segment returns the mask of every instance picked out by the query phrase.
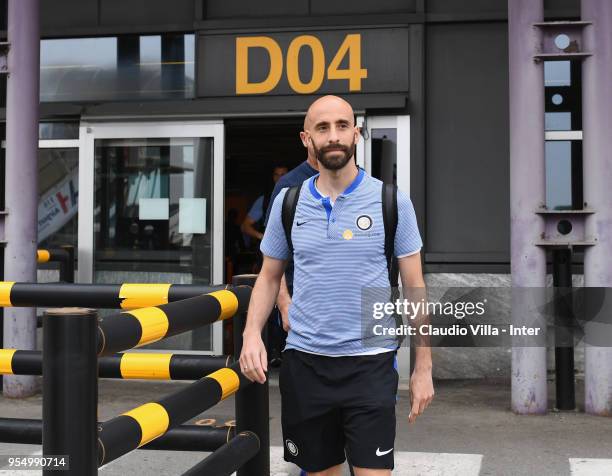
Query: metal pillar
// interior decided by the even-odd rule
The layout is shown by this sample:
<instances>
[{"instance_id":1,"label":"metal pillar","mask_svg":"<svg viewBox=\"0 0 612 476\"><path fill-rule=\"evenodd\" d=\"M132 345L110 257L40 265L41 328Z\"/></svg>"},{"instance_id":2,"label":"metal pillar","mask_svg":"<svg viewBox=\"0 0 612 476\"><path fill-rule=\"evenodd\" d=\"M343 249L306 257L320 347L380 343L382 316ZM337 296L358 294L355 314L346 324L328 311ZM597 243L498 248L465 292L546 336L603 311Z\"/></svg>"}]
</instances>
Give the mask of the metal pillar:
<instances>
[{"instance_id":1,"label":"metal pillar","mask_svg":"<svg viewBox=\"0 0 612 476\"><path fill-rule=\"evenodd\" d=\"M583 48L593 54L583 61L582 89L583 109L583 152L584 196L585 206L595 209L595 213L587 217L586 232L597 240L597 245L585 249L584 266L584 287L612 287L612 270L609 265L612 254L612 194L609 189L612 182L612 96L612 2L597 0L581 0L581 20L593 22L586 26L583 33ZM612 347L588 345L603 330L604 323L590 322L585 329L585 411L591 414L611 416L612 412Z\"/></svg>"},{"instance_id":2,"label":"metal pillar","mask_svg":"<svg viewBox=\"0 0 612 476\"><path fill-rule=\"evenodd\" d=\"M269 399L268 378L264 384L256 383L240 390L235 396L235 415L237 432L250 431L256 434L260 442L259 452L237 471L237 476L256 476L270 474L270 445L269 422ZM242 335L246 321L246 312L238 313L233 317L234 347L236 361L238 361L242 348ZM233 277L232 283L234 286L245 285L255 286L256 275L239 275ZM262 338L267 348L267 324L262 331Z\"/></svg>"},{"instance_id":3,"label":"metal pillar","mask_svg":"<svg viewBox=\"0 0 612 476\"><path fill-rule=\"evenodd\" d=\"M39 16L39 0L8 0L8 38L9 42L6 119L6 207L7 213L5 231L6 242L4 276L8 281L36 282L37 218L38 199L37 180L37 162L39 107L39 53L40 49ZM36 348L36 322L35 309L6 309L4 315L4 347L28 350ZM12 397L25 397L36 393L35 376L6 376L3 383L4 395Z\"/></svg>"},{"instance_id":4,"label":"metal pillar","mask_svg":"<svg viewBox=\"0 0 612 476\"><path fill-rule=\"evenodd\" d=\"M541 33L532 23L543 21L543 0L508 0L509 46L510 156L511 256L512 287L544 288L546 273L546 251L534 245L544 230L544 220L534 212L545 204L544 115L544 77L543 64L534 62L533 55L539 51L541 40ZM511 405L514 412L521 414L541 414L547 411L546 347L526 347L514 346L512 350L512 390ZM513 292L512 309L513 323L529 324L529 316L523 300L514 298Z\"/></svg>"},{"instance_id":5,"label":"metal pillar","mask_svg":"<svg viewBox=\"0 0 612 476\"><path fill-rule=\"evenodd\" d=\"M64 472L66 476L97 475L97 352L97 316L94 310L75 308L59 309L47 310L44 315L43 336L43 405L42 436L43 454L47 456L68 456L69 469ZM43 475L58 474L53 469L43 470Z\"/></svg>"}]
</instances>

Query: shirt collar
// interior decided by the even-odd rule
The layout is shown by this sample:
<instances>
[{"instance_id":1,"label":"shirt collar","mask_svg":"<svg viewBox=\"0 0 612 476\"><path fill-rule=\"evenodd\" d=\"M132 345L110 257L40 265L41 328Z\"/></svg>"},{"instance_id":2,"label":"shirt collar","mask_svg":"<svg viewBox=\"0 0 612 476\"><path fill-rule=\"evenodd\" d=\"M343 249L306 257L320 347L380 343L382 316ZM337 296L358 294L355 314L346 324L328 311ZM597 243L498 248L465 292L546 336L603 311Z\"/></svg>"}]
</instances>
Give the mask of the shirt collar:
<instances>
[{"instance_id":1,"label":"shirt collar","mask_svg":"<svg viewBox=\"0 0 612 476\"><path fill-rule=\"evenodd\" d=\"M348 195L355 190L362 181L365 175L365 172L362 168L358 168L358 173L356 177L353 181L345 190L341 195ZM321 174L317 173L317 174L309 179L309 189L314 198L318 200L322 200L324 198L318 191L315 185L315 179Z\"/></svg>"}]
</instances>

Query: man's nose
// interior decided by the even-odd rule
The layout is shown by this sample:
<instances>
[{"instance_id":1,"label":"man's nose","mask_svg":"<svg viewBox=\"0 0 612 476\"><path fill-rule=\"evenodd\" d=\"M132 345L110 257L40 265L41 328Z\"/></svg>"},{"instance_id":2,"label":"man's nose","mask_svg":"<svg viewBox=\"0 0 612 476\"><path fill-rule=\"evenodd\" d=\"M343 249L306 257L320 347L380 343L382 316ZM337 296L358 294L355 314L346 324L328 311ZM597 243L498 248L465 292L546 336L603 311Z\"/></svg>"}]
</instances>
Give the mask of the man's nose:
<instances>
[{"instance_id":1,"label":"man's nose","mask_svg":"<svg viewBox=\"0 0 612 476\"><path fill-rule=\"evenodd\" d=\"M329 134L328 139L330 143L334 143L339 142L338 133L338 132L335 126L332 126L331 125Z\"/></svg>"}]
</instances>

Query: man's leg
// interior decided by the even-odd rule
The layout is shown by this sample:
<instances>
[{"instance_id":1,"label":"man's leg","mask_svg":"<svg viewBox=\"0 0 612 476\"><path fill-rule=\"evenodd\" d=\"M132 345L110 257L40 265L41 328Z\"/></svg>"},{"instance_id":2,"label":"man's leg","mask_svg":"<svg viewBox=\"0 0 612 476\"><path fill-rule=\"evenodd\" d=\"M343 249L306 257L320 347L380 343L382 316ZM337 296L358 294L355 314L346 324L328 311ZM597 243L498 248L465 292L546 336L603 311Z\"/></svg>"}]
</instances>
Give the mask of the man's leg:
<instances>
[{"instance_id":1,"label":"man's leg","mask_svg":"<svg viewBox=\"0 0 612 476\"><path fill-rule=\"evenodd\" d=\"M310 476L341 476L342 474L342 465L337 465L323 471L315 472L308 472L307 475Z\"/></svg>"},{"instance_id":2,"label":"man's leg","mask_svg":"<svg viewBox=\"0 0 612 476\"><path fill-rule=\"evenodd\" d=\"M281 393L281 419L284 447L284 459L296 465L311 474L318 474L334 476L340 476L341 472L336 472L335 467L342 464L345 460L344 448L345 444L343 429L342 414L339 408L334 408L335 392L330 392L317 373L325 370L325 363L321 363L321 356L303 353L293 350L286 350L283 356L279 377L279 386Z\"/></svg>"},{"instance_id":3,"label":"man's leg","mask_svg":"<svg viewBox=\"0 0 612 476\"><path fill-rule=\"evenodd\" d=\"M356 371L350 384L343 389L345 400L343 407L343 425L347 448L347 459L351 462L356 476L388 476L395 465L393 456L396 424L395 409L398 375L393 365L394 351L381 354L355 357L357 361L355 365Z\"/></svg>"},{"instance_id":4,"label":"man's leg","mask_svg":"<svg viewBox=\"0 0 612 476\"><path fill-rule=\"evenodd\" d=\"M375 469L365 468L353 467L354 473L355 471L355 476L391 476L391 470L387 469Z\"/></svg>"}]
</instances>

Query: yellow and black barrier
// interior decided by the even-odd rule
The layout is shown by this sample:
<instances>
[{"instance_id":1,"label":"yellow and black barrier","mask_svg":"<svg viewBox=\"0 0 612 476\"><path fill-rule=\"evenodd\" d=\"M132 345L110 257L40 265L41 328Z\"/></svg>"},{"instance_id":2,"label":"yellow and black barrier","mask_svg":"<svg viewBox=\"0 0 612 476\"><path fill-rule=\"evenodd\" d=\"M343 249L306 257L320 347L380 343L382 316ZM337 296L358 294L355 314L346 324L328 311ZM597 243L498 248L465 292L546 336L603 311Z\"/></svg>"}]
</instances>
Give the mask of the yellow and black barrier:
<instances>
[{"instance_id":1,"label":"yellow and black barrier","mask_svg":"<svg viewBox=\"0 0 612 476\"><path fill-rule=\"evenodd\" d=\"M159 306L143 308L99 318L98 329L98 355L106 355L138 347L218 321L230 318L237 313L243 313L247 310L252 288L248 286L235 287Z\"/></svg>"},{"instance_id":2,"label":"yellow and black barrier","mask_svg":"<svg viewBox=\"0 0 612 476\"><path fill-rule=\"evenodd\" d=\"M59 262L64 261L68 259L68 251L64 249L58 248L60 249L37 249L37 263L45 263L55 261Z\"/></svg>"},{"instance_id":3,"label":"yellow and black barrier","mask_svg":"<svg viewBox=\"0 0 612 476\"><path fill-rule=\"evenodd\" d=\"M185 354L166 353L121 353L98 358L98 377L104 378L168 380L196 380L215 371L233 364L235 359L231 356L220 356ZM7 349L0 349L0 374L31 375L42 375L42 352L38 351Z\"/></svg>"},{"instance_id":4,"label":"yellow and black barrier","mask_svg":"<svg viewBox=\"0 0 612 476\"><path fill-rule=\"evenodd\" d=\"M192 384L186 388L163 398L155 402L147 403L101 424L98 436L98 466L103 465L148 443L163 435L170 429L178 426L208 409L251 383L240 371L239 363L235 363L231 367L218 370Z\"/></svg>"},{"instance_id":5,"label":"yellow and black barrier","mask_svg":"<svg viewBox=\"0 0 612 476\"><path fill-rule=\"evenodd\" d=\"M261 443L259 437L254 433L249 431L239 432L239 434L216 450L200 463L183 473L183 476L228 475L233 473L239 469L259 452Z\"/></svg>"},{"instance_id":6,"label":"yellow and black barrier","mask_svg":"<svg viewBox=\"0 0 612 476\"><path fill-rule=\"evenodd\" d=\"M229 286L211 286L144 283L103 284L36 283L0 282L0 307L82 307L100 309L133 309L151 306L156 306L178 301L229 288Z\"/></svg>"},{"instance_id":7,"label":"yellow and black barrier","mask_svg":"<svg viewBox=\"0 0 612 476\"><path fill-rule=\"evenodd\" d=\"M234 438L236 434L234 426L217 426L181 425L170 430L159 438L139 448L143 450L189 451L212 452L221 447ZM26 444L37 445L42 444L42 420L14 418L0 418L0 443Z\"/></svg>"},{"instance_id":8,"label":"yellow and black barrier","mask_svg":"<svg viewBox=\"0 0 612 476\"><path fill-rule=\"evenodd\" d=\"M74 246L65 246L61 248L47 249L37 249L37 263L59 262L59 274L60 272L59 282L74 283L75 263Z\"/></svg>"}]
</instances>

